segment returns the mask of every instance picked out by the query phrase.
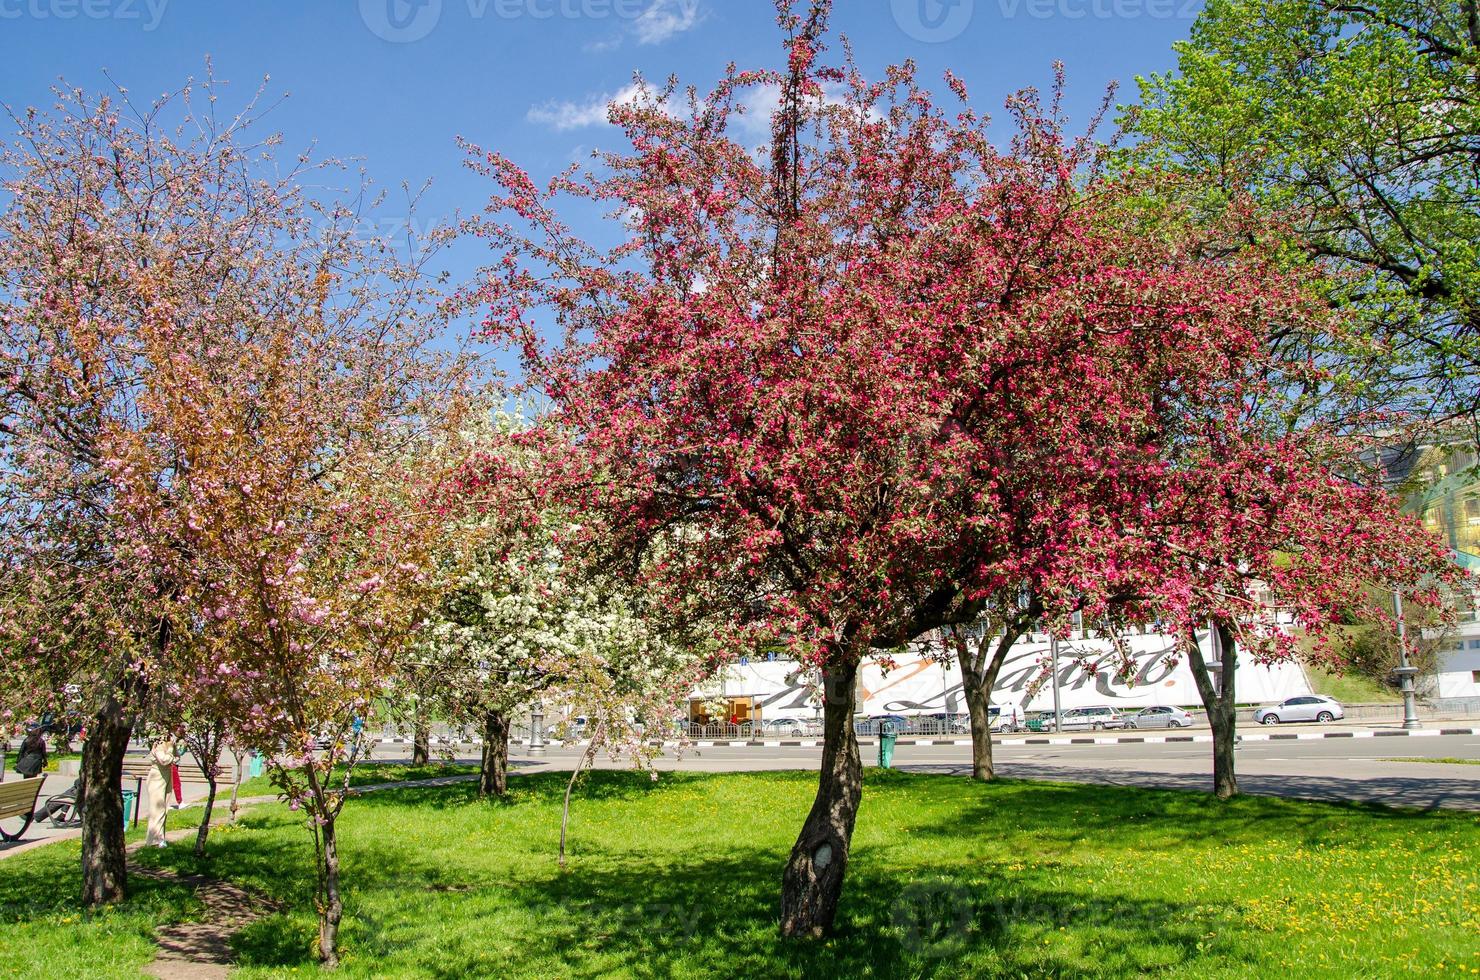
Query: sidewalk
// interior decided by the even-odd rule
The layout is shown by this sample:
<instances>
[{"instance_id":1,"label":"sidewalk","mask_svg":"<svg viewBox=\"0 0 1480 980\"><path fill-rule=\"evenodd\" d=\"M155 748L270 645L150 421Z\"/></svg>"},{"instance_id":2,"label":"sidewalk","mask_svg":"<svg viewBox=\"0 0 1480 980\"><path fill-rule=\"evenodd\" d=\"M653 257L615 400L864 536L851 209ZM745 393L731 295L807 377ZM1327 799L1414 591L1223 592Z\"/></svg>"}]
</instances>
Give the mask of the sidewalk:
<instances>
[{"instance_id":1,"label":"sidewalk","mask_svg":"<svg viewBox=\"0 0 1480 980\"><path fill-rule=\"evenodd\" d=\"M0 860L39 847L65 840L80 838L81 831L79 827L56 828L48 821L33 822L22 840L12 844L0 843ZM204 787L192 795L187 783L183 792L186 801L178 808L173 808L166 824L166 837L172 841L195 834L200 818L199 806L206 796ZM434 787L478 781L478 773L459 773L450 775L413 780L397 780L350 787L351 796L379 791L418 787ZM61 792L71 786L72 776L62 777L52 774L54 778L65 782L44 786L40 799L43 804L49 794ZM213 822L222 822L229 809L229 791L217 796ZM279 802L280 797L275 794L239 798L238 807ZM515 760L510 763L510 773L540 768L540 763ZM148 821L147 803L138 819L141 827ZM130 852L143 845L141 841L129 844Z\"/></svg>"},{"instance_id":2,"label":"sidewalk","mask_svg":"<svg viewBox=\"0 0 1480 980\"><path fill-rule=\"evenodd\" d=\"M1275 726L1241 724L1236 731L1243 741L1255 741L1337 738L1360 738L1390 736L1409 737L1480 734L1480 724L1426 721L1423 729L1404 730L1399 723L1347 724L1294 723ZM1096 732L1084 730L1057 734L1016 733L1012 734L993 733L992 739L995 746L1087 744L1212 742L1211 730L1205 726L1178 729L1118 730ZM716 747L821 747L820 736L776 739L704 739L683 743L670 739L661 743L663 747L711 748ZM972 745L968 734L947 735L906 735L898 737L896 745ZM859 746L877 745L876 737L858 737ZM569 743L563 747L590 744L583 741Z\"/></svg>"}]
</instances>

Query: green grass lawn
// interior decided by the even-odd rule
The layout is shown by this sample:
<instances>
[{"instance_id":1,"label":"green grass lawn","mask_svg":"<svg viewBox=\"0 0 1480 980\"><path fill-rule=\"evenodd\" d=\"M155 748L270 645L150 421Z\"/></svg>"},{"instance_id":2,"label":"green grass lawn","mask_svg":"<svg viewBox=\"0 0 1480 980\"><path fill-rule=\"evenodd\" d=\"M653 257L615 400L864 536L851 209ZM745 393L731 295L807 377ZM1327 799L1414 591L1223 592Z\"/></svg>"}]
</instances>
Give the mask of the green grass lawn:
<instances>
[{"instance_id":1,"label":"green grass lawn","mask_svg":"<svg viewBox=\"0 0 1480 980\"><path fill-rule=\"evenodd\" d=\"M342 823L347 899L343 973L347 976L943 977L1162 976L1247 978L1274 975L1370 977L1480 971L1480 829L1473 814L1412 812L1255 798L1223 804L1196 793L1008 782L983 787L959 778L869 771L837 934L825 942L786 942L776 936L778 872L811 799L816 777L809 773L671 774L654 783L641 774L599 772L582 786L572 808L572 864L564 874L555 867L562 775L519 776L508 803L479 803L470 786L382 791L349 802ZM1 861L0 973L28 976L132 976L150 956L149 931L154 924L194 914L193 899L179 888L141 881L125 907L98 915L78 914L77 844L69 842ZM314 973L311 848L299 815L272 804L213 837L212 857L197 867L184 845L141 855L142 862L230 877L279 900L286 909L254 923L236 939L244 978Z\"/></svg>"},{"instance_id":2,"label":"green grass lawn","mask_svg":"<svg viewBox=\"0 0 1480 980\"><path fill-rule=\"evenodd\" d=\"M421 765L414 765L408 762L364 762L357 765L351 775L350 786L361 786L407 780L422 780L444 776L475 773L479 770L477 765L443 762L439 761ZM266 774L243 781L239 793L242 798L257 796L276 795L277 789ZM223 782L218 791L220 799L229 799L231 784ZM336 768L333 779L334 785L340 785L343 777L343 768Z\"/></svg>"},{"instance_id":3,"label":"green grass lawn","mask_svg":"<svg viewBox=\"0 0 1480 980\"><path fill-rule=\"evenodd\" d=\"M59 753L49 751L44 772L58 772L59 764L63 761L81 760L81 752ZM18 750L13 750L5 753L5 760L4 773L9 774L14 773L19 756Z\"/></svg>"},{"instance_id":4,"label":"green grass lawn","mask_svg":"<svg viewBox=\"0 0 1480 980\"><path fill-rule=\"evenodd\" d=\"M1460 765L1480 765L1480 759L1471 759L1448 757L1431 758L1427 757L1399 757L1382 759L1378 761L1391 762L1430 763Z\"/></svg>"},{"instance_id":5,"label":"green grass lawn","mask_svg":"<svg viewBox=\"0 0 1480 980\"><path fill-rule=\"evenodd\" d=\"M1314 666L1306 666L1306 672L1314 692L1333 698L1345 704L1376 703L1394 703L1400 700L1401 694L1369 677L1358 674L1339 675Z\"/></svg>"}]
</instances>

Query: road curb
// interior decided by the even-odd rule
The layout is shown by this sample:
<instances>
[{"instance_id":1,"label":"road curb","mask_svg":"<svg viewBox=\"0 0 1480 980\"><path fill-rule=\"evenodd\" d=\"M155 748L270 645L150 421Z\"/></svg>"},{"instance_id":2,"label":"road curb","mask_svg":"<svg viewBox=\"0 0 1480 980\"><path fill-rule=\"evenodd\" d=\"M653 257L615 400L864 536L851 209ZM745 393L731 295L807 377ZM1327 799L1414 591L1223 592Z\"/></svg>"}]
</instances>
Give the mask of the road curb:
<instances>
[{"instance_id":1,"label":"road curb","mask_svg":"<svg viewBox=\"0 0 1480 980\"><path fill-rule=\"evenodd\" d=\"M1186 735L1084 736L1076 737L994 738L995 747L1058 745L1090 745L1185 743L1210 743L1213 739L1211 734ZM1446 728L1442 729L1342 731L1328 732L1278 732L1256 731L1237 735L1244 742L1386 737L1413 737L1480 734L1478 728ZM691 748L733 747L821 747L821 739L755 740L705 740L686 743ZM899 746L971 746L970 738L901 738L895 744ZM871 746L877 744L875 740L859 739L860 746ZM672 741L661 743L665 747L677 747L682 743Z\"/></svg>"},{"instance_id":2,"label":"road curb","mask_svg":"<svg viewBox=\"0 0 1480 980\"><path fill-rule=\"evenodd\" d=\"M1239 739L1246 742L1333 739L1346 738L1467 736L1480 735L1480 728L1398 729L1316 732L1266 731L1262 725L1257 731L1239 734ZM1011 738L994 737L993 744L998 747L1060 745L1091 745L1186 743L1210 743L1212 734L1166 735L1137 734L1121 736L1070 736ZM705 748L766 747L773 748L822 747L822 739L708 739L685 742L675 740L651 741L651 747L701 749ZM899 746L971 746L971 738L902 737L895 742ZM440 743L440 744L472 747L481 744L477 741ZM877 739L859 738L859 746L875 746ZM381 739L381 744L408 744L404 739ZM589 746L589 739L564 744L575 746ZM523 740L511 740L511 746L524 746ZM558 747L563 743L551 740L547 745Z\"/></svg>"}]
</instances>

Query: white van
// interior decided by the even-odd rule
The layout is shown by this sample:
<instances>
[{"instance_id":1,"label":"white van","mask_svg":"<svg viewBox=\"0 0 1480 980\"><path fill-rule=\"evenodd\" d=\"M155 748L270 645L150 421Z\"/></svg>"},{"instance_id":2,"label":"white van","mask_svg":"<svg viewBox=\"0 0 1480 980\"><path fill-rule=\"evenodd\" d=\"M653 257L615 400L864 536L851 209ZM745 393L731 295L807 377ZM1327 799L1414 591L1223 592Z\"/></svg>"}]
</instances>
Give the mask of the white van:
<instances>
[{"instance_id":1,"label":"white van","mask_svg":"<svg viewBox=\"0 0 1480 980\"><path fill-rule=\"evenodd\" d=\"M990 705L989 710L989 727L992 731L1014 733L1021 731L1025 724L1025 713L1019 705L1011 704L1007 705Z\"/></svg>"}]
</instances>

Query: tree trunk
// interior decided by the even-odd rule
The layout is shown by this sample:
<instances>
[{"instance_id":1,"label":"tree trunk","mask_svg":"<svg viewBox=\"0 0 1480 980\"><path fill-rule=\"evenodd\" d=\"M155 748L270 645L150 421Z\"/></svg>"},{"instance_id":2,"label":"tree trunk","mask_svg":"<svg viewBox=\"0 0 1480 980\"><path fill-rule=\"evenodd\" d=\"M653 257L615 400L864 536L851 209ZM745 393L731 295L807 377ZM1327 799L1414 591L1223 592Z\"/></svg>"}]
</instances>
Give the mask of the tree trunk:
<instances>
[{"instance_id":1,"label":"tree trunk","mask_svg":"<svg viewBox=\"0 0 1480 980\"><path fill-rule=\"evenodd\" d=\"M337 816L325 814L321 828L322 839L321 872L323 891L320 910L319 957L324 967L333 968L338 967L337 936L343 913L343 905L340 890L340 869L337 849L336 826Z\"/></svg>"},{"instance_id":2,"label":"tree trunk","mask_svg":"<svg viewBox=\"0 0 1480 980\"><path fill-rule=\"evenodd\" d=\"M993 650L990 661L985 660L991 637L986 635L979 640L976 650L972 651L964 634L957 632L956 639L958 662L962 673L963 691L967 704L971 727L973 764L972 779L979 781L991 781L995 776L990 711L992 693L1008 652L1021 635L1021 631L1008 626Z\"/></svg>"},{"instance_id":3,"label":"tree trunk","mask_svg":"<svg viewBox=\"0 0 1480 980\"><path fill-rule=\"evenodd\" d=\"M1208 716L1213 738L1213 779L1215 796L1220 799L1229 799L1239 794L1235 770L1236 716L1237 712L1235 694L1236 645L1230 629L1220 621L1211 640L1218 645L1221 668L1216 688L1206 669L1206 662L1193 634L1188 640L1189 661L1200 696Z\"/></svg>"},{"instance_id":4,"label":"tree trunk","mask_svg":"<svg viewBox=\"0 0 1480 980\"><path fill-rule=\"evenodd\" d=\"M1220 711L1219 716L1212 724L1213 733L1214 789L1215 796L1220 799L1229 799L1239 794L1236 776L1234 751L1236 742L1235 723L1232 712Z\"/></svg>"},{"instance_id":5,"label":"tree trunk","mask_svg":"<svg viewBox=\"0 0 1480 980\"><path fill-rule=\"evenodd\" d=\"M850 658L849 664L824 670L824 743L817 795L783 872L781 907L781 932L786 937L821 937L832 928L839 902L862 788L862 765L853 723L857 663Z\"/></svg>"},{"instance_id":6,"label":"tree trunk","mask_svg":"<svg viewBox=\"0 0 1480 980\"><path fill-rule=\"evenodd\" d=\"M1221 687L1219 699L1222 710L1218 725L1214 729L1214 773L1215 795L1221 799L1228 799L1239 794L1235 771L1235 760L1237 705L1235 694L1237 655L1236 641L1229 626L1220 622L1216 626L1223 668L1220 674Z\"/></svg>"},{"instance_id":7,"label":"tree trunk","mask_svg":"<svg viewBox=\"0 0 1480 980\"><path fill-rule=\"evenodd\" d=\"M413 736L412 765L425 765L429 763L430 759L429 724L419 708L413 722Z\"/></svg>"},{"instance_id":8,"label":"tree trunk","mask_svg":"<svg viewBox=\"0 0 1480 980\"><path fill-rule=\"evenodd\" d=\"M233 749L233 761L234 765L232 790L230 797L229 807L230 819L233 824L237 821L240 806L239 801L239 792L243 776L244 753Z\"/></svg>"},{"instance_id":9,"label":"tree trunk","mask_svg":"<svg viewBox=\"0 0 1480 980\"><path fill-rule=\"evenodd\" d=\"M989 694L983 694L979 679L968 674L963 663L963 690L970 720L972 747L972 780L991 781L995 776L992 739L989 712Z\"/></svg>"},{"instance_id":10,"label":"tree trunk","mask_svg":"<svg viewBox=\"0 0 1480 980\"><path fill-rule=\"evenodd\" d=\"M120 901L126 896L126 866L122 768L133 723L117 697L110 693L103 707L93 719L82 753L81 770L83 904L92 908Z\"/></svg>"},{"instance_id":11,"label":"tree trunk","mask_svg":"<svg viewBox=\"0 0 1480 980\"><path fill-rule=\"evenodd\" d=\"M187 731L185 740L207 782L208 792L201 821L198 828L194 851L196 858L204 857L214 804L218 794L219 764L224 742L224 722L219 719L204 727Z\"/></svg>"},{"instance_id":12,"label":"tree trunk","mask_svg":"<svg viewBox=\"0 0 1480 980\"><path fill-rule=\"evenodd\" d=\"M480 796L495 795L503 798L507 791L507 777L510 725L508 717L500 711L488 711L484 718L479 790Z\"/></svg>"},{"instance_id":13,"label":"tree trunk","mask_svg":"<svg viewBox=\"0 0 1480 980\"><path fill-rule=\"evenodd\" d=\"M195 856L199 858L203 857L209 832L214 803L217 795L217 778L214 772L207 772L208 793L204 806L204 812L198 830L194 850Z\"/></svg>"}]
</instances>

